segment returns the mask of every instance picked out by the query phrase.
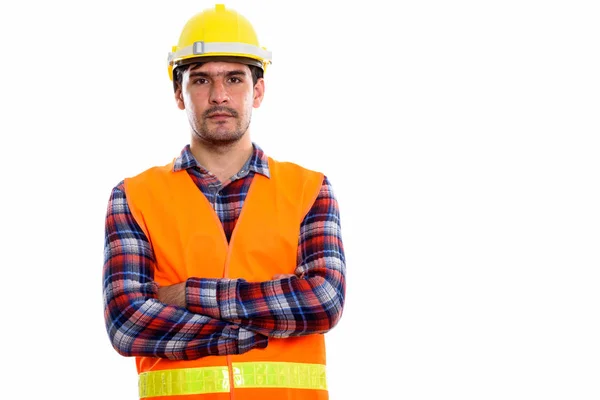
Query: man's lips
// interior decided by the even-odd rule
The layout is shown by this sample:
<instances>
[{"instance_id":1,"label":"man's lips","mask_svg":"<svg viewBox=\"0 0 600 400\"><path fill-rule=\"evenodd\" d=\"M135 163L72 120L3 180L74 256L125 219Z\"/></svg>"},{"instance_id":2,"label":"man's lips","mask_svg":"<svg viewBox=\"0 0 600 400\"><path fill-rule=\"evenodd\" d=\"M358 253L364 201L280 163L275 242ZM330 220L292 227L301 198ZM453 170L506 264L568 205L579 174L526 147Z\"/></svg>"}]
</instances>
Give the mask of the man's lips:
<instances>
[{"instance_id":1,"label":"man's lips","mask_svg":"<svg viewBox=\"0 0 600 400\"><path fill-rule=\"evenodd\" d=\"M217 114L212 114L207 117L210 118L226 118L231 117L233 116L229 114L219 113L215 113Z\"/></svg>"}]
</instances>

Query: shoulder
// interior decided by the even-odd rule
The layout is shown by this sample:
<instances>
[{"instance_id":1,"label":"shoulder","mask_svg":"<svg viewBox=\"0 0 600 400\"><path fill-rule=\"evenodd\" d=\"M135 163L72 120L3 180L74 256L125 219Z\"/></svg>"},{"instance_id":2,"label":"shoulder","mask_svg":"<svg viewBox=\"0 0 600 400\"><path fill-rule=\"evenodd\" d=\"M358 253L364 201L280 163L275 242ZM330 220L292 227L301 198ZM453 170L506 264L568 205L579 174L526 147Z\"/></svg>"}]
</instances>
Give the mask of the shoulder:
<instances>
[{"instance_id":1,"label":"shoulder","mask_svg":"<svg viewBox=\"0 0 600 400\"><path fill-rule=\"evenodd\" d=\"M294 174L300 177L309 178L317 178L322 182L324 175L321 171L313 170L294 162L288 161L282 161L274 159L269 156L269 165L270 173L275 175L280 174Z\"/></svg>"},{"instance_id":2,"label":"shoulder","mask_svg":"<svg viewBox=\"0 0 600 400\"><path fill-rule=\"evenodd\" d=\"M155 176L165 175L166 172L172 171L173 162L160 166L155 166L149 167L133 175L127 176L119 181L116 185L114 185L111 191L110 198L112 200L122 200L126 198L127 188L130 186L143 186Z\"/></svg>"},{"instance_id":3,"label":"shoulder","mask_svg":"<svg viewBox=\"0 0 600 400\"><path fill-rule=\"evenodd\" d=\"M173 160L167 164L155 166L150 167L134 175L127 177L123 180L123 187L126 189L133 186L140 187L151 185L158 181L165 181L173 172Z\"/></svg>"},{"instance_id":4,"label":"shoulder","mask_svg":"<svg viewBox=\"0 0 600 400\"><path fill-rule=\"evenodd\" d=\"M310 178L314 181L320 183L320 196L329 196L333 197L333 188L330 180L324 172L317 170L311 169L297 163L289 161L280 161L269 157L270 170L273 171L285 174L293 173L300 177Z\"/></svg>"},{"instance_id":5,"label":"shoulder","mask_svg":"<svg viewBox=\"0 0 600 400\"><path fill-rule=\"evenodd\" d=\"M173 171L174 160L166 164L154 166L148 168L132 176L125 178L125 180L142 180L146 179L150 177L165 175Z\"/></svg>"}]
</instances>

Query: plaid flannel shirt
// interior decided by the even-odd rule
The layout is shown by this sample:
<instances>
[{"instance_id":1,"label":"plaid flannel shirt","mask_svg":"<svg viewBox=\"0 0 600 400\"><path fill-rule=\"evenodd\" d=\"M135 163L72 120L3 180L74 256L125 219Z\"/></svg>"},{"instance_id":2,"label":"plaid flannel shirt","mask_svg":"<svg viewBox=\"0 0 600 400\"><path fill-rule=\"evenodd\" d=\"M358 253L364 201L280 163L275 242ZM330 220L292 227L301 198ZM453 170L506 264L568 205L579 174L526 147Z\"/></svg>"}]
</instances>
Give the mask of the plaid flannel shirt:
<instances>
[{"instance_id":1,"label":"plaid flannel shirt","mask_svg":"<svg viewBox=\"0 0 600 400\"><path fill-rule=\"evenodd\" d=\"M248 282L243 279L210 279L193 276L186 281L186 309L163 304L157 300L157 286L153 279L155 259L150 242L130 213L122 181L114 187L110 196L106 216L103 289L106 328L114 348L123 356L147 356L174 359L193 359L210 355L242 354L254 348L265 348L269 337L281 338L326 332L336 325L341 316L345 298L345 258L342 241L338 205L327 177L324 178L320 192L301 224L299 238L295 276L262 282ZM221 222L228 241L235 226L254 175L258 173L269 177L268 159L260 147L253 143L254 152L238 173L225 182L221 182L197 162L187 145L175 161L174 170L186 170L213 207Z\"/></svg>"}]
</instances>

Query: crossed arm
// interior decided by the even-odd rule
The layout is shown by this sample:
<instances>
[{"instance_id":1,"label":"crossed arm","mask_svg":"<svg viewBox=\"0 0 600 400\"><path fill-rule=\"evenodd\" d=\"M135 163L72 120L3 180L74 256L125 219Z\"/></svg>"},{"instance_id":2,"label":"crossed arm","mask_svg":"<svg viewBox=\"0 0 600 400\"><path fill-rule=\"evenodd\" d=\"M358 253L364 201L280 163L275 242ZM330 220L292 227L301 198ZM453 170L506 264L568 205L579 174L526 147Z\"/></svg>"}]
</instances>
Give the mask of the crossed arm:
<instances>
[{"instance_id":1,"label":"crossed arm","mask_svg":"<svg viewBox=\"0 0 600 400\"><path fill-rule=\"evenodd\" d=\"M155 258L149 241L133 217L128 206L122 182L112 191L109 201L105 226L105 244L103 276L104 313L107 332L113 346L119 354L126 356L145 356L165 358L177 360L186 359L195 359L210 355L240 354L255 348L266 348L268 338L235 326L230 323L203 315L193 313L183 308L162 303L158 295L158 286L154 281Z\"/></svg>"},{"instance_id":2,"label":"crossed arm","mask_svg":"<svg viewBox=\"0 0 600 400\"><path fill-rule=\"evenodd\" d=\"M129 211L122 183L113 189L109 202L106 221L105 260L103 272L104 303L106 327L113 346L121 354L127 356L150 356L174 359L193 359L209 355L241 354L255 348L267 347L268 337L286 337L326 332L338 323L342 313L345 291L345 258L341 238L338 206L326 177L319 195L302 223L298 249L298 265L294 276L282 276L266 282L247 282L242 279L217 279L191 278L180 284L159 288L153 280L154 257L150 243Z\"/></svg>"}]
</instances>

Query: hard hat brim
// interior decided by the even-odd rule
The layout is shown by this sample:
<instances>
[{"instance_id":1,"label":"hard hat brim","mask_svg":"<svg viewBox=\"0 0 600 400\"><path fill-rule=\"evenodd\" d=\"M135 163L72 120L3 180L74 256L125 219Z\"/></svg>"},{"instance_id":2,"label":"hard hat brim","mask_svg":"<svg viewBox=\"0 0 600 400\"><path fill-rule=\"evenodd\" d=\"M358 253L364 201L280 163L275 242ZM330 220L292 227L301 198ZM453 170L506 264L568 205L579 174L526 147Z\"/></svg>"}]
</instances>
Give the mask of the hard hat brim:
<instances>
[{"instance_id":1,"label":"hard hat brim","mask_svg":"<svg viewBox=\"0 0 600 400\"><path fill-rule=\"evenodd\" d=\"M264 66L262 62L258 60L247 57L235 56L199 56L201 57L196 57L184 59L173 63L173 68L174 70L178 67L186 65L193 64L213 62L222 62L237 63L255 66L264 70Z\"/></svg>"}]
</instances>

